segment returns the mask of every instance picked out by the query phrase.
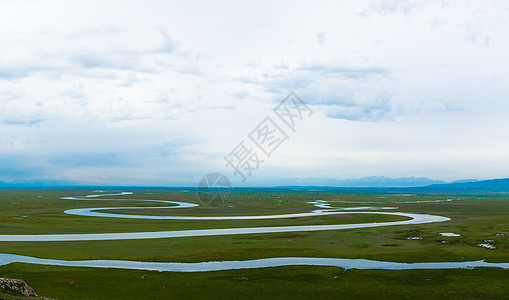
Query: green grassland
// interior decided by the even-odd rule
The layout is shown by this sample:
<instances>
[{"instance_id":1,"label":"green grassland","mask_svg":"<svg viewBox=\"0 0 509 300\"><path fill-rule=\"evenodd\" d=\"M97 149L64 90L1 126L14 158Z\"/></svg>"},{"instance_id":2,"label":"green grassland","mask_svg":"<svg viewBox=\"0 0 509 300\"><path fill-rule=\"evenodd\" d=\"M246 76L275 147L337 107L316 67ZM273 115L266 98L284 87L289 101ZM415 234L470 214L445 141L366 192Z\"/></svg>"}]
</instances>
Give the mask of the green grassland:
<instances>
[{"instance_id":1,"label":"green grassland","mask_svg":"<svg viewBox=\"0 0 509 300\"><path fill-rule=\"evenodd\" d=\"M114 259L150 261L194 262L218 260L241 260L272 257L293 256L359 258L403 262L421 262L485 260L491 262L509 262L509 198L504 194L474 195L447 195L427 194L407 195L344 191L233 190L224 206L182 209L128 210L129 214L186 215L248 215L298 213L318 209L307 202L320 199L334 201L332 206L345 207L368 206L398 206L398 211L441 215L453 219L447 222L416 225L312 232L302 232L138 240L62 242L0 242L0 252L58 259ZM509 293L509 271L493 268L480 268L472 270L418 270L396 271L368 270L345 270L329 267L287 267L195 273L180 273L42 266L17 263L0 267L0 277L22 278L41 295L61 299L166 299L170 297L229 298L257 298L262 295L271 298L309 298L316 297L392 299L396 297L405 298L502 298ZM56 189L36 190L21 189L17 190L0 190L0 234L125 232L240 227L338 224L405 220L400 216L360 214L267 220L192 221L184 220L144 220L64 215L63 210L74 208L129 206L170 206L165 203L133 201L91 200L64 200L59 197L92 194L92 189ZM199 203L193 191L135 189L133 195L111 197L117 199L158 199ZM485 240L493 240L497 250L485 249L477 245ZM461 199L447 202L400 203L405 202L449 199ZM440 232L459 233L461 237L441 237ZM409 240L408 237L421 237L423 240Z\"/></svg>"},{"instance_id":2,"label":"green grassland","mask_svg":"<svg viewBox=\"0 0 509 300\"><path fill-rule=\"evenodd\" d=\"M403 271L359 270L347 270L331 267L285 267L215 272L183 273L139 271L135 270L93 269L67 267L39 266L24 264L13 264L0 268L2 276L24 278L40 295L49 296L59 299L173 299L177 298L194 299L325 299L329 298L336 299L507 299L507 282L509 278L509 272L498 269L481 268L473 270L415 270Z\"/></svg>"}]
</instances>

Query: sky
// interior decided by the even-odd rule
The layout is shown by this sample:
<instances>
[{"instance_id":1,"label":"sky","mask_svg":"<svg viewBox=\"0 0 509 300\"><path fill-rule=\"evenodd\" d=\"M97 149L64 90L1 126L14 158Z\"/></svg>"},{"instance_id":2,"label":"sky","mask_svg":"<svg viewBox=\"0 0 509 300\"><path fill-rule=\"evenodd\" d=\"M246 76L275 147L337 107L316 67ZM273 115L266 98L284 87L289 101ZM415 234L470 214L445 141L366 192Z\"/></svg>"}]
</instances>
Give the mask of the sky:
<instances>
[{"instance_id":1,"label":"sky","mask_svg":"<svg viewBox=\"0 0 509 300\"><path fill-rule=\"evenodd\" d=\"M257 180L276 183L285 178L358 178L367 176L422 177L448 181L470 178L484 179L509 177L509 77L507 73L509 46L509 1L116 1L50 1L0 0L0 182L50 181L121 185L195 186L205 174L216 172L224 174L236 185L256 185ZM268 157L250 137L268 117L285 137ZM273 111L292 91L302 101L296 103L306 108L291 127ZM251 171L225 161L238 153L239 145L245 146L249 154Z\"/></svg>"}]
</instances>

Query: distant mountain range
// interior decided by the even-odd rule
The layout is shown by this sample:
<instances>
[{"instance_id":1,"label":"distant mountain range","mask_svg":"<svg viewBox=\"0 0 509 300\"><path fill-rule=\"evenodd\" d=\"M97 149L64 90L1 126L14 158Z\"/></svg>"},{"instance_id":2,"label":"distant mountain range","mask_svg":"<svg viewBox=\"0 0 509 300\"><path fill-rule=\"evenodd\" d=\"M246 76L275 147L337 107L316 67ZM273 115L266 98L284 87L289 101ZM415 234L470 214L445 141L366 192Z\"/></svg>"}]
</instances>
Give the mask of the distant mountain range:
<instances>
[{"instance_id":1,"label":"distant mountain range","mask_svg":"<svg viewBox=\"0 0 509 300\"><path fill-rule=\"evenodd\" d=\"M330 178L291 178L259 180L252 179L248 182L250 186L269 187L277 185L278 186L318 186L341 187L360 187L364 188L369 187L421 187L434 184L442 184L447 182L421 177L393 178L381 176L372 176L363 178L339 180ZM102 184L71 181L47 180L34 180L30 181L5 182L0 182L0 187L48 187L79 186L99 186Z\"/></svg>"},{"instance_id":2,"label":"distant mountain range","mask_svg":"<svg viewBox=\"0 0 509 300\"><path fill-rule=\"evenodd\" d=\"M477 181L458 182L454 182L446 184L436 184L430 185L423 187L416 187L411 189L416 191L431 192L509 192L509 178L505 178L503 179L497 179Z\"/></svg>"},{"instance_id":3,"label":"distant mountain range","mask_svg":"<svg viewBox=\"0 0 509 300\"><path fill-rule=\"evenodd\" d=\"M93 185L91 184L84 184L79 182L67 180L28 180L26 181L4 182L0 181L0 188L31 188L54 187L65 187L80 186Z\"/></svg>"},{"instance_id":4,"label":"distant mountain range","mask_svg":"<svg viewBox=\"0 0 509 300\"><path fill-rule=\"evenodd\" d=\"M339 189L369 189L382 190L386 192L421 192L426 193L430 192L461 193L494 192L509 192L509 178L486 180L481 181L474 179L457 180L450 183L423 177L393 178L378 176L374 176L355 179L340 180L325 178L296 178L261 181L253 181L251 185L259 187L292 188L317 188L330 190ZM8 183L0 182L0 188L36 188L59 187L100 187L100 184L89 184L70 181L50 181L41 180L37 181L32 181Z\"/></svg>"},{"instance_id":5,"label":"distant mountain range","mask_svg":"<svg viewBox=\"0 0 509 300\"><path fill-rule=\"evenodd\" d=\"M365 190L388 193L386 192L395 193L474 193L509 193L509 178L500 179L484 180L480 181L476 180L462 180L446 183L433 184L424 186L404 187L398 187L394 186L390 187L376 187L372 186L368 187L349 187L327 186L287 186L287 188L302 189L339 190L343 189L350 190Z\"/></svg>"},{"instance_id":6,"label":"distant mountain range","mask_svg":"<svg viewBox=\"0 0 509 300\"><path fill-rule=\"evenodd\" d=\"M279 186L317 186L340 187L360 187L364 188L369 187L421 187L434 184L445 184L445 181L435 180L424 177L416 177L394 178L379 176L372 176L370 177L366 177L355 179L346 179L342 180L327 178L295 178L266 180L258 180L249 182L250 185L259 186L273 186L276 184Z\"/></svg>"}]
</instances>

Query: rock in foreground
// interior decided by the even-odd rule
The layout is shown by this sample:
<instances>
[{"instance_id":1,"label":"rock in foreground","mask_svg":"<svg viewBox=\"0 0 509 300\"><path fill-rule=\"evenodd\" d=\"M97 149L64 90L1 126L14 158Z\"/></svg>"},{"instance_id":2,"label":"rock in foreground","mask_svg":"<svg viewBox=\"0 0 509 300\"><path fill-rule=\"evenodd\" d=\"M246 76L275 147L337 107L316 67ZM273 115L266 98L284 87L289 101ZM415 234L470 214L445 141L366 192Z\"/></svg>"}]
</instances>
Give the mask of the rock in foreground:
<instances>
[{"instance_id":1,"label":"rock in foreground","mask_svg":"<svg viewBox=\"0 0 509 300\"><path fill-rule=\"evenodd\" d=\"M7 293L11 294L15 294L28 297L32 296L33 297L37 297L37 295L33 289L24 281L19 279L15 279L5 278L0 277L0 290Z\"/></svg>"}]
</instances>

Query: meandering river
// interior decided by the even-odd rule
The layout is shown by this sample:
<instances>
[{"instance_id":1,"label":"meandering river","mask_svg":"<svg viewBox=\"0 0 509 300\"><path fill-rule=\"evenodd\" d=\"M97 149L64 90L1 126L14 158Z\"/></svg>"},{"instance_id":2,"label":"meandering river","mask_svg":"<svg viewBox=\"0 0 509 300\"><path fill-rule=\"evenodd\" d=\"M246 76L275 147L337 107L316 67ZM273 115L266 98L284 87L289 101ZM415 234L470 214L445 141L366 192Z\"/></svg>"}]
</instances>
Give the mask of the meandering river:
<instances>
[{"instance_id":1,"label":"meandering river","mask_svg":"<svg viewBox=\"0 0 509 300\"><path fill-rule=\"evenodd\" d=\"M348 209L331 207L326 201L309 202L322 209L301 213L249 216L166 216L140 215L100 212L105 210L156 209L167 208L178 209L195 207L198 205L192 203L173 201L141 199L102 199L107 200L132 201L146 201L172 204L172 206L138 207L102 207L66 210L65 214L98 217L144 219L193 220L245 220L291 218L346 214L365 214L394 215L408 218L408 220L389 222L328 225L310 225L259 227L187 230L143 232L99 233L75 234L42 234L0 235L0 241L6 242L13 241L26 241L30 242L51 241L85 241L170 238L269 233L335 230L402 225L411 225L449 221L449 218L436 215L380 211L373 211L373 207L348 208ZM0 265L17 262L47 265L86 267L134 269L159 271L192 272L271 267L294 265L323 266L333 266L348 269L384 269L391 270L414 269L439 269L489 267L496 267L509 269L509 263L488 263L483 261L455 262L404 263L358 259L328 258L296 257L281 257L241 261L217 261L194 263L155 262L126 261L118 260L60 260L39 258L12 254L0 254ZM119 194L105 194L89 195L82 197L62 197L71 200L94 200L99 197L128 195L133 193L123 192ZM393 207L383 207L377 209L396 209ZM369 211L351 211L357 209Z\"/></svg>"},{"instance_id":2,"label":"meandering river","mask_svg":"<svg viewBox=\"0 0 509 300\"><path fill-rule=\"evenodd\" d=\"M143 232L101 233L75 234L33 234L11 235L0 235L0 241L87 241L110 240L145 239L210 236L248 234L293 232L302 231L316 231L349 229L401 225L409 225L449 221L449 218L435 215L397 212L363 211L356 211L336 209L316 210L305 213L247 216L216 216L212 217L194 216L163 216L122 214L99 212L101 210L151 209L178 209L196 207L197 204L173 201L140 199L128 199L131 201L147 201L168 203L174 206L134 207L104 207L66 210L65 213L74 215L98 217L144 219L192 220L239 220L291 218L346 214L366 214L395 215L408 218L409 220L389 222L328 225L311 225L287 226L235 228L167 231ZM63 197L63 199L76 200L90 200L104 195L90 195L83 197ZM104 194L108 196L126 195L131 193L124 192L120 194ZM127 199L103 199L126 201Z\"/></svg>"}]
</instances>

